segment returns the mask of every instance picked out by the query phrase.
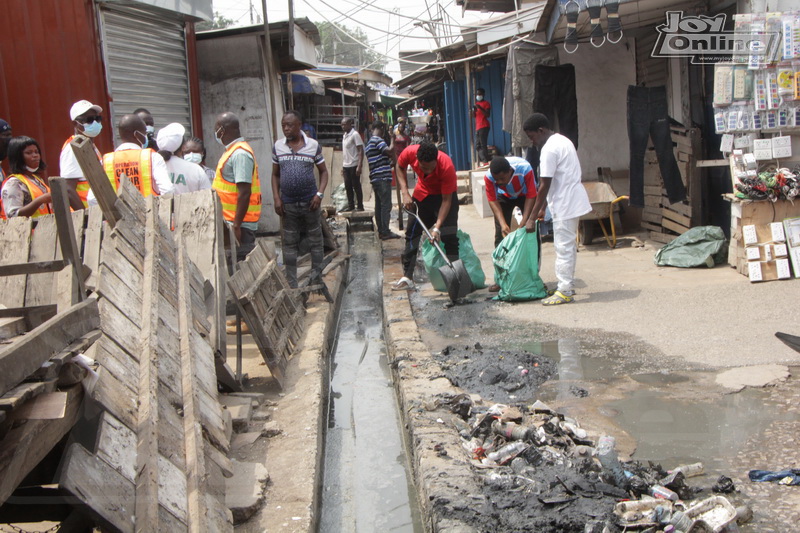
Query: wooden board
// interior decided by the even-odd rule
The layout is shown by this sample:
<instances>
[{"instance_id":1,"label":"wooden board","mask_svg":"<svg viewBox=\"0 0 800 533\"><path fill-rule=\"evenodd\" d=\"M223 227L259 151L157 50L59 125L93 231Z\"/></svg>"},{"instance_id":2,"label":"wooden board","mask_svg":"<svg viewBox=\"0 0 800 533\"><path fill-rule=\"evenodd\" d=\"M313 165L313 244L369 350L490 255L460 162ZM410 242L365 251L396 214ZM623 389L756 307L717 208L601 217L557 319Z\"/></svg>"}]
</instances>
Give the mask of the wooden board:
<instances>
[{"instance_id":1,"label":"wooden board","mask_svg":"<svg viewBox=\"0 0 800 533\"><path fill-rule=\"evenodd\" d=\"M28 262L52 261L56 259L57 241L57 235L56 220L54 215L45 215L37 219L38 223L32 235ZM54 273L41 273L39 274L31 274L27 276L25 306L32 306L56 303L54 287Z\"/></svg>"},{"instance_id":2,"label":"wooden board","mask_svg":"<svg viewBox=\"0 0 800 533\"><path fill-rule=\"evenodd\" d=\"M89 277L86 281L86 286L91 290L96 289L100 257L100 253L103 229L103 223L102 212L98 206L93 206L86 209L87 215L87 220L84 239L82 254L83 263L90 268L91 272Z\"/></svg>"},{"instance_id":3,"label":"wooden board","mask_svg":"<svg viewBox=\"0 0 800 533\"><path fill-rule=\"evenodd\" d=\"M681 225L666 218L662 219L662 227L669 230L673 231L679 234L685 233L689 228Z\"/></svg>"},{"instance_id":4,"label":"wooden board","mask_svg":"<svg viewBox=\"0 0 800 533\"><path fill-rule=\"evenodd\" d=\"M690 217L677 213L671 210L663 207L661 211L664 218L666 218L687 229L691 227L691 221Z\"/></svg>"},{"instance_id":5,"label":"wooden board","mask_svg":"<svg viewBox=\"0 0 800 533\"><path fill-rule=\"evenodd\" d=\"M28 376L37 370L42 364L69 344L94 329L98 328L100 324L97 301L91 298L54 317L24 336L16 339L10 344L3 346L0 350L0 394L4 394L24 380Z\"/></svg>"},{"instance_id":6,"label":"wooden board","mask_svg":"<svg viewBox=\"0 0 800 533\"><path fill-rule=\"evenodd\" d=\"M677 238L677 235L651 231L649 234L650 239L661 243L666 244Z\"/></svg>"},{"instance_id":7,"label":"wooden board","mask_svg":"<svg viewBox=\"0 0 800 533\"><path fill-rule=\"evenodd\" d=\"M29 260L30 237L32 224L32 219L25 217L15 217L7 220L0 220L0 248L3 252L0 256L0 264L7 265L25 263ZM26 276L12 276L8 277L0 277L0 303L6 307L22 307L25 303L25 294Z\"/></svg>"}]
</instances>

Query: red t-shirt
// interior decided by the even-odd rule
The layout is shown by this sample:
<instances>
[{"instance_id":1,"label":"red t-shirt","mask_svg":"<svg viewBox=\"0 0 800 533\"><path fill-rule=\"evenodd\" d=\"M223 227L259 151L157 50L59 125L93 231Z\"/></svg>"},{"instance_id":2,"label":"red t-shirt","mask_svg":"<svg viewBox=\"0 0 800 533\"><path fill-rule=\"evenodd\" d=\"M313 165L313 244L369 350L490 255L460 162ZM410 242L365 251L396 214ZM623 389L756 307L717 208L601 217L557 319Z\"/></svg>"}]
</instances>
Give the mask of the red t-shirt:
<instances>
[{"instance_id":1,"label":"red t-shirt","mask_svg":"<svg viewBox=\"0 0 800 533\"><path fill-rule=\"evenodd\" d=\"M476 109L475 116L476 130L491 127L488 119L482 110L488 113L491 108L491 106L489 102L485 100L477 102L476 100L475 105L480 109Z\"/></svg>"},{"instance_id":2,"label":"red t-shirt","mask_svg":"<svg viewBox=\"0 0 800 533\"><path fill-rule=\"evenodd\" d=\"M417 177L417 183L414 189L413 198L420 201L430 195L448 195L457 192L457 180L455 168L450 157L441 151L438 152L436 169L429 175L423 175L417 157L418 145L413 145L406 148L398 158L398 166L405 169L410 165L413 169Z\"/></svg>"}]
</instances>

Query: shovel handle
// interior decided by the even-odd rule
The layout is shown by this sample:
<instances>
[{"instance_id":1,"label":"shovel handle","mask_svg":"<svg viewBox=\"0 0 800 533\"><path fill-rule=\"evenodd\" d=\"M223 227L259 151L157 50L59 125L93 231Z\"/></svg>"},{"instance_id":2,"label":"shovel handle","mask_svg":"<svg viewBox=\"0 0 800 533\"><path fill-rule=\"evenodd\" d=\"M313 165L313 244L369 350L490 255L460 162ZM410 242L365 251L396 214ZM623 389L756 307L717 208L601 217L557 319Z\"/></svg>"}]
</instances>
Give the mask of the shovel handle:
<instances>
[{"instance_id":1,"label":"shovel handle","mask_svg":"<svg viewBox=\"0 0 800 533\"><path fill-rule=\"evenodd\" d=\"M438 242L433 236L416 212L416 208L414 212L403 207L403 210L410 215L414 217L418 221L424 232L437 250L448 266L452 268L452 264L444 252L441 248Z\"/></svg>"}]
</instances>

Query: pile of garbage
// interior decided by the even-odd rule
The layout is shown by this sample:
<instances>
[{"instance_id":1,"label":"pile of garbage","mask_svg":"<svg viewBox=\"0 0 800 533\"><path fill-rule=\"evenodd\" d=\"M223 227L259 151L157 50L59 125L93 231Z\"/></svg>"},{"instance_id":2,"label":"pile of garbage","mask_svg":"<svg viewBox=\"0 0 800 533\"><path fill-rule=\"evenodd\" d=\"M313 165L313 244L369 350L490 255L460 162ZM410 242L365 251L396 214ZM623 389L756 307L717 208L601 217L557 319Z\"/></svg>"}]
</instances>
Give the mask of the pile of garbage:
<instances>
[{"instance_id":1,"label":"pile of garbage","mask_svg":"<svg viewBox=\"0 0 800 533\"><path fill-rule=\"evenodd\" d=\"M684 465L667 472L658 464L619 460L615 447L615 439L607 435L590 435L575 419L556 412L541 401L522 407L496 404L489 407L472 402L470 396L463 394L451 398L447 403L456 416L454 422L462 439L462 447L482 479L492 510L495 530L512 531L547 531L595 533L634 531L682 533L717 532L732 533L738 531L737 523L748 521L752 514L747 507L735 508L722 493L734 493L736 489L731 479L721 475L708 496L707 489L689 486L686 479L705 474L702 463ZM473 516L472 523L481 522L481 517Z\"/></svg>"},{"instance_id":2,"label":"pile of garbage","mask_svg":"<svg viewBox=\"0 0 800 533\"><path fill-rule=\"evenodd\" d=\"M800 197L800 166L792 170L786 168L772 169L761 172L750 177L739 177L734 193L737 198L755 200L770 200L774 202L779 199L791 200Z\"/></svg>"}]
</instances>

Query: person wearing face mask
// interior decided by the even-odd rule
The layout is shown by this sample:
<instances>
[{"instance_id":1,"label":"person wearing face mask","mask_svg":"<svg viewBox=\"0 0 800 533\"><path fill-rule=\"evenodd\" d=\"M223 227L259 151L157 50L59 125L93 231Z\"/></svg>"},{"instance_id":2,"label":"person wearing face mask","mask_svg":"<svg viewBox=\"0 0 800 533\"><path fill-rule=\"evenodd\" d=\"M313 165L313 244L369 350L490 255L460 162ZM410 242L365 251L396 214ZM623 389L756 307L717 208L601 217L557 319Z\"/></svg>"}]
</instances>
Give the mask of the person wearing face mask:
<instances>
[{"instance_id":1,"label":"person wearing face mask","mask_svg":"<svg viewBox=\"0 0 800 533\"><path fill-rule=\"evenodd\" d=\"M489 162L487 143L488 143L488 136L490 129L489 117L491 113L491 105L485 99L485 92L483 88L476 89L476 102L473 107L472 114L475 119L476 135L475 148L477 153L478 159L481 164Z\"/></svg>"},{"instance_id":2,"label":"person wearing face mask","mask_svg":"<svg viewBox=\"0 0 800 533\"><path fill-rule=\"evenodd\" d=\"M157 140L160 148L159 153L165 160L170 178L174 188L173 193L178 194L212 188L205 173L199 165L188 161L176 154L180 149L184 141L185 127L179 123L171 123L158 131Z\"/></svg>"},{"instance_id":3,"label":"person wearing face mask","mask_svg":"<svg viewBox=\"0 0 800 533\"><path fill-rule=\"evenodd\" d=\"M171 193L174 189L167 170L166 164L162 156L148 147L149 143L146 133L145 125L141 118L134 114L122 115L118 125L118 136L122 142L114 152L106 153L103 157L103 166L113 188L117 191L123 175L127 177L136 188L145 196ZM97 204L94 193L91 189L87 198L89 206Z\"/></svg>"},{"instance_id":4,"label":"person wearing face mask","mask_svg":"<svg viewBox=\"0 0 800 533\"><path fill-rule=\"evenodd\" d=\"M207 177L209 185L213 184L213 181L215 177L215 170L205 165L206 155L206 151L203 140L196 137L194 137L185 141L180 152L185 160L200 165Z\"/></svg>"},{"instance_id":5,"label":"person wearing face mask","mask_svg":"<svg viewBox=\"0 0 800 533\"><path fill-rule=\"evenodd\" d=\"M84 206L88 205L87 199L90 188L89 183L86 179L70 144L77 134L88 137L97 156L102 163L102 155L94 144L94 138L98 136L102 130L102 108L86 100L81 100L72 105L70 112L70 117L72 121L73 133L63 144L60 156L60 174L66 181L70 195L74 191Z\"/></svg>"},{"instance_id":6,"label":"person wearing face mask","mask_svg":"<svg viewBox=\"0 0 800 533\"><path fill-rule=\"evenodd\" d=\"M258 168L253 150L241 134L239 120L237 116L229 111L217 116L214 126L214 136L217 142L225 147L225 151L218 163L212 188L216 190L220 199L224 219L232 226L238 243L237 254L237 261L242 261L255 246L255 235L260 217L262 201Z\"/></svg>"},{"instance_id":7,"label":"person wearing face mask","mask_svg":"<svg viewBox=\"0 0 800 533\"><path fill-rule=\"evenodd\" d=\"M21 136L12 138L9 142L8 149L9 165L12 173L4 183L2 189L2 201L5 215L10 218L18 216L24 216L33 218L52 213L51 197L47 179L46 164L41 156L41 152L38 142L30 137ZM70 198L70 204L73 209L83 209L82 205L76 196Z\"/></svg>"},{"instance_id":8,"label":"person wearing face mask","mask_svg":"<svg viewBox=\"0 0 800 533\"><path fill-rule=\"evenodd\" d=\"M155 135L154 117L146 108L139 108L134 110L133 114L138 115L145 123L146 134L148 139L148 147L155 151L159 151L159 147Z\"/></svg>"}]
</instances>

